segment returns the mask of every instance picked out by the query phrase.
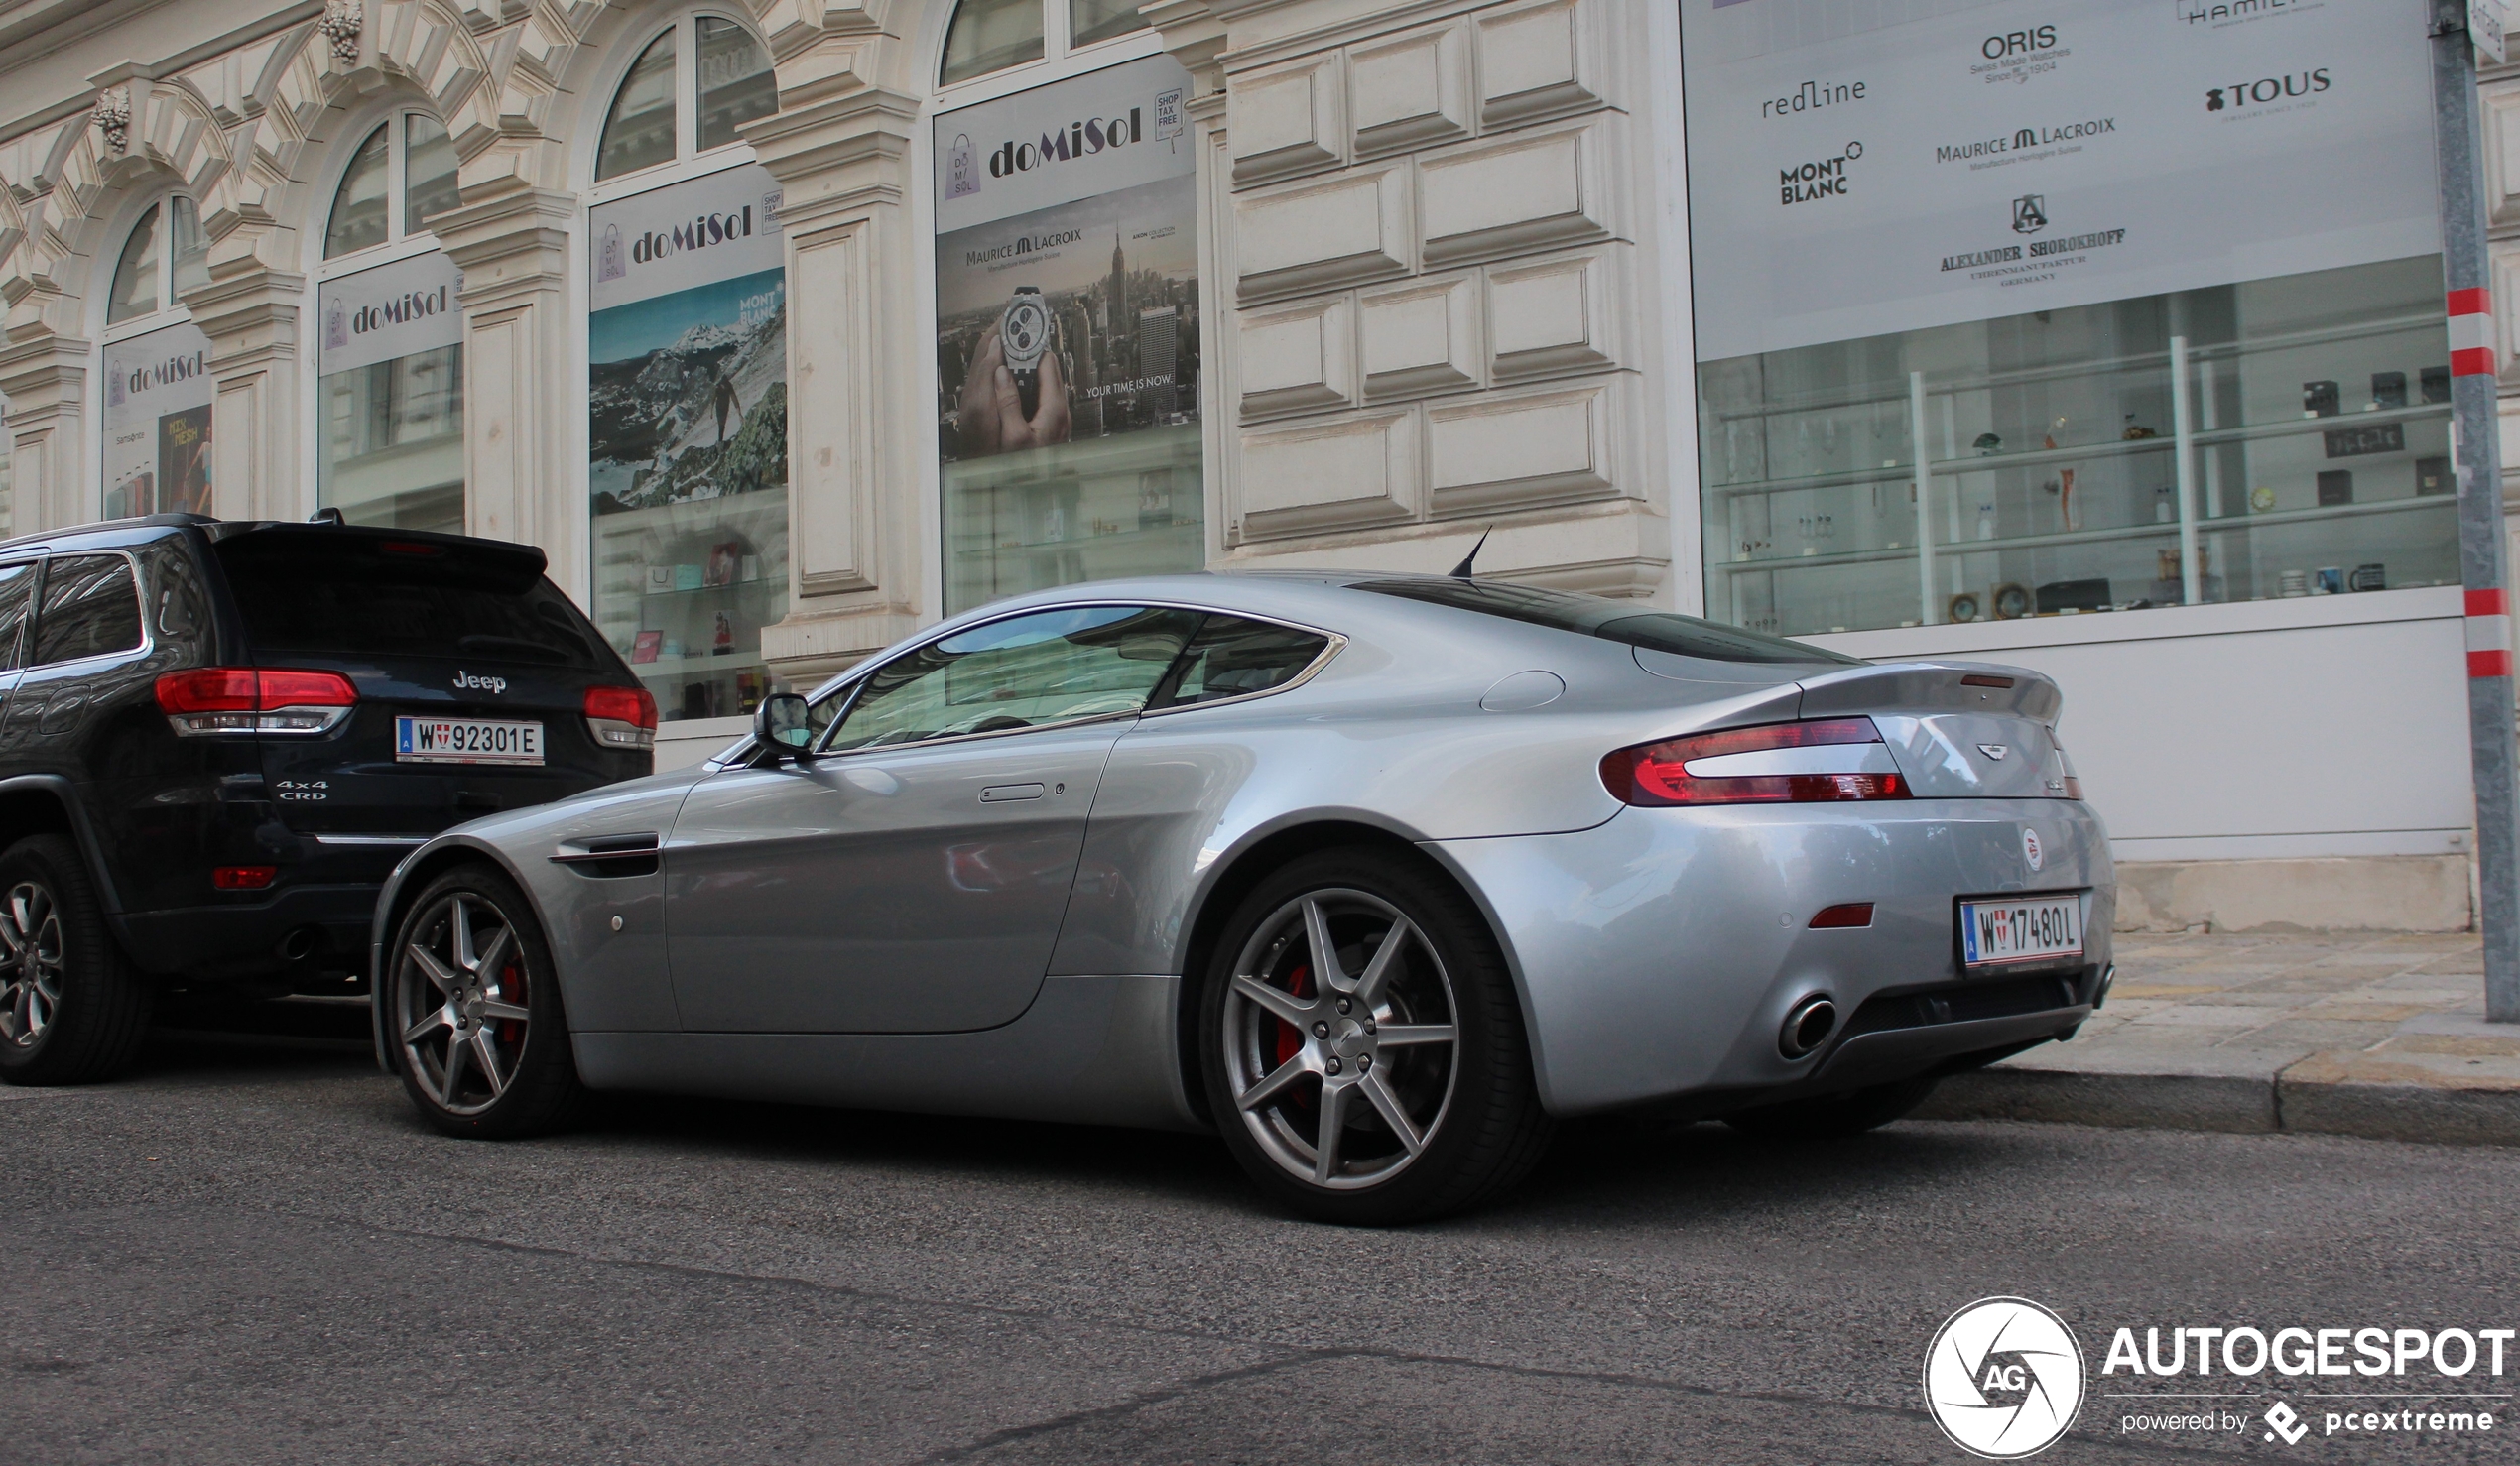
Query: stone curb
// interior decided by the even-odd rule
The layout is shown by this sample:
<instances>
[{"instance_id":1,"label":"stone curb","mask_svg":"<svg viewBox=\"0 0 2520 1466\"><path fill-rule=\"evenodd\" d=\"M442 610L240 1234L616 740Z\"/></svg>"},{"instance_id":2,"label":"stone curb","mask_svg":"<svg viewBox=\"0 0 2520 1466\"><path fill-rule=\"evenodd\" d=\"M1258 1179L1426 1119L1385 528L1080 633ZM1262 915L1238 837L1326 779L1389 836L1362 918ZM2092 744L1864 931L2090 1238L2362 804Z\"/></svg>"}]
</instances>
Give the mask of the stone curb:
<instances>
[{"instance_id":1,"label":"stone curb","mask_svg":"<svg viewBox=\"0 0 2520 1466\"><path fill-rule=\"evenodd\" d=\"M1948 1077L1914 1118L1944 1120L2003 1120L2230 1133L2313 1133L2414 1143L2520 1146L2520 1089L2436 1087L2417 1084L2305 1081L2285 1077L2085 1072L1998 1066Z\"/></svg>"}]
</instances>

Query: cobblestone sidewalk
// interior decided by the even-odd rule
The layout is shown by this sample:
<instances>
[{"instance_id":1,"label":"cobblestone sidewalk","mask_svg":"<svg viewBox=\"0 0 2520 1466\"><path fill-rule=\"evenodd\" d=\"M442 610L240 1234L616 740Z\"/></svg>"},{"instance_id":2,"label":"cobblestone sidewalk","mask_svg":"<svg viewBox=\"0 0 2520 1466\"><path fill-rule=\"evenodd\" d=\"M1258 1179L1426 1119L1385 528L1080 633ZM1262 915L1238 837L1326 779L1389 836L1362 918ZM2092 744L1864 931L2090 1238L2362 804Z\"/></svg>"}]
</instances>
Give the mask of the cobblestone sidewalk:
<instances>
[{"instance_id":1,"label":"cobblestone sidewalk","mask_svg":"<svg viewBox=\"0 0 2520 1466\"><path fill-rule=\"evenodd\" d=\"M2483 1022L2480 948L2474 935L2361 934L2280 935L2201 934L2117 936L2117 978L2106 1004L2069 1043L2043 1045L1988 1069L1947 1082L1927 1113L1946 1118L1994 1117L2227 1131L2299 1130L2456 1143L2520 1144L2520 1026Z\"/></svg>"}]
</instances>

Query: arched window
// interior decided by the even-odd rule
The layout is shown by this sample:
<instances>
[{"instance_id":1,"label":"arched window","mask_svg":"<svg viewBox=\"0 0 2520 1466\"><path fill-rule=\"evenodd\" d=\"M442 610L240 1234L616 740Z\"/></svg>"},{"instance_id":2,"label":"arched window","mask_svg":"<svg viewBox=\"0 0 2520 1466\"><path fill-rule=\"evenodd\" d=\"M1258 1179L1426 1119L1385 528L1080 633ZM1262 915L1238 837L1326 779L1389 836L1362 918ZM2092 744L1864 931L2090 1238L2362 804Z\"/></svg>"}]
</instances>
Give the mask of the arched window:
<instances>
[{"instance_id":1,"label":"arched window","mask_svg":"<svg viewBox=\"0 0 2520 1466\"><path fill-rule=\"evenodd\" d=\"M374 125L351 153L325 215L318 278L315 453L318 506L338 509L350 523L460 533L465 525L462 431L463 388L459 276L427 229L428 220L460 204L456 153L444 125L427 112L407 108Z\"/></svg>"},{"instance_id":2,"label":"arched window","mask_svg":"<svg viewBox=\"0 0 2520 1466\"><path fill-rule=\"evenodd\" d=\"M117 261L108 298L106 323L110 326L154 315L176 304L186 290L207 282L207 241L202 230L196 205L188 197L176 195L146 210L129 233Z\"/></svg>"},{"instance_id":3,"label":"arched window","mask_svg":"<svg viewBox=\"0 0 2520 1466\"><path fill-rule=\"evenodd\" d=\"M679 20L643 49L613 97L599 139L594 174L597 183L737 143L741 125L777 110L777 83L768 52L746 27L732 19L698 14Z\"/></svg>"},{"instance_id":4,"label":"arched window","mask_svg":"<svg viewBox=\"0 0 2520 1466\"><path fill-rule=\"evenodd\" d=\"M1141 0L960 0L948 29L939 75L940 85L950 86L1049 58L1051 40L1056 37L1058 57L1146 29L1147 23L1139 13Z\"/></svg>"},{"instance_id":5,"label":"arched window","mask_svg":"<svg viewBox=\"0 0 2520 1466\"><path fill-rule=\"evenodd\" d=\"M354 153L335 192L325 227L323 255L327 261L421 232L428 217L460 203L457 185L458 160L449 135L437 118L414 110L377 125Z\"/></svg>"},{"instance_id":6,"label":"arched window","mask_svg":"<svg viewBox=\"0 0 2520 1466\"><path fill-rule=\"evenodd\" d=\"M143 208L124 236L106 283L98 367L104 388L100 451L101 511L108 518L177 511L210 512L210 410L216 392L208 368L209 343L181 302L186 293L208 282L209 244L194 200L173 193Z\"/></svg>"}]
</instances>

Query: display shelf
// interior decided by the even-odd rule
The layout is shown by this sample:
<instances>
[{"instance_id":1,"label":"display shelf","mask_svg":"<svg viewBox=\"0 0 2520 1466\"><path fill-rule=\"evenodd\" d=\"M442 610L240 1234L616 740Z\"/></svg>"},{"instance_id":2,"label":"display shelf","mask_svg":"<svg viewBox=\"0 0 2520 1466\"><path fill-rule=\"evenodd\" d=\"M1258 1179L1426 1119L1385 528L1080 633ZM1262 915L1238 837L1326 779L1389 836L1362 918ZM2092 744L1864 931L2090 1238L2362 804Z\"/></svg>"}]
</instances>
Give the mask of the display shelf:
<instances>
[{"instance_id":1,"label":"display shelf","mask_svg":"<svg viewBox=\"0 0 2520 1466\"><path fill-rule=\"evenodd\" d=\"M1928 459L1927 473L1934 478L1948 478L1988 471L2081 466L2099 461L2174 451L2180 439L2167 434L2133 439L2102 440L2088 445ZM2193 431L2187 440L2196 447L2261 442L2351 428L2450 420L2450 404L2422 405ZM1727 498L1912 481L1916 474L1912 462L1875 469L1848 470L1710 486L1705 492L1712 498Z\"/></svg>"},{"instance_id":2,"label":"display shelf","mask_svg":"<svg viewBox=\"0 0 2520 1466\"><path fill-rule=\"evenodd\" d=\"M631 662L627 652L621 654L635 675L645 678L720 672L733 672L764 670L766 665L757 654L749 658L739 651L720 656L687 654L673 658L662 657L646 663Z\"/></svg>"},{"instance_id":3,"label":"display shelf","mask_svg":"<svg viewBox=\"0 0 2520 1466\"><path fill-rule=\"evenodd\" d=\"M635 593L645 600L675 601L716 592L735 592L758 588L772 588L785 589L785 582L765 576L747 580L739 580L720 584L659 591L642 589Z\"/></svg>"},{"instance_id":4,"label":"display shelf","mask_svg":"<svg viewBox=\"0 0 2520 1466\"><path fill-rule=\"evenodd\" d=\"M2196 533L2208 534L2429 510L2454 511L2457 501L2453 495L2433 495L2404 499L2246 514L2196 520ZM1982 540L1969 539L1937 544L1937 556L1945 557L2159 538L2176 540L2183 532L2180 523L2158 523ZM1818 554L1775 555L1716 562L1708 566L1714 573L1729 574L1917 559L1918 548L1910 546Z\"/></svg>"},{"instance_id":5,"label":"display shelf","mask_svg":"<svg viewBox=\"0 0 2520 1466\"><path fill-rule=\"evenodd\" d=\"M959 549L953 551L957 558L970 558L1027 551L1060 552L1090 546L1154 542L1166 538L1179 538L1201 531L1204 524L1198 520L1133 530L1124 530L1103 534L1069 537L1057 540L981 546Z\"/></svg>"},{"instance_id":6,"label":"display shelf","mask_svg":"<svg viewBox=\"0 0 2520 1466\"><path fill-rule=\"evenodd\" d=\"M2345 325L2266 335L2244 342L2191 343L2186 352L2191 363L2229 361L2247 356L2341 343L2389 335L2446 329L2444 315L2402 315ZM2166 370L2171 360L2169 348L1928 382L1927 396L1938 397L2084 379L2115 373ZM1773 400L1757 408L1701 411L1712 423L1730 423L1906 403L1909 395L1903 391L1818 394L1799 399Z\"/></svg>"}]
</instances>

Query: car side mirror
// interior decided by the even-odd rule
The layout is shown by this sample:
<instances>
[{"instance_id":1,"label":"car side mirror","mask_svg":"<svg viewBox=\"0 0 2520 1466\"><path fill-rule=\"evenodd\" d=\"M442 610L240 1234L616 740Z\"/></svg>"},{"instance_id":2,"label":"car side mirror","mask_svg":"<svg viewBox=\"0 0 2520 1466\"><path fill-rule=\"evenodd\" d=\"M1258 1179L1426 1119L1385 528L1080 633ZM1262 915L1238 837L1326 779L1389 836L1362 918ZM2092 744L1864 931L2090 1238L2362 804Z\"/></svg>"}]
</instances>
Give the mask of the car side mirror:
<instances>
[{"instance_id":1,"label":"car side mirror","mask_svg":"<svg viewBox=\"0 0 2520 1466\"><path fill-rule=\"evenodd\" d=\"M753 734L759 744L777 754L804 762L811 759L814 733L810 723L810 707L806 698L796 693L774 693L762 698L755 711Z\"/></svg>"}]
</instances>

